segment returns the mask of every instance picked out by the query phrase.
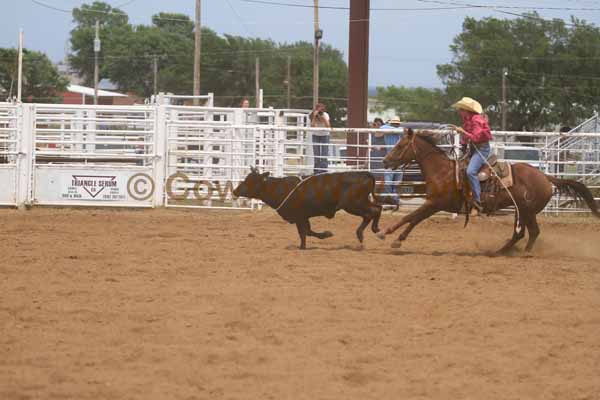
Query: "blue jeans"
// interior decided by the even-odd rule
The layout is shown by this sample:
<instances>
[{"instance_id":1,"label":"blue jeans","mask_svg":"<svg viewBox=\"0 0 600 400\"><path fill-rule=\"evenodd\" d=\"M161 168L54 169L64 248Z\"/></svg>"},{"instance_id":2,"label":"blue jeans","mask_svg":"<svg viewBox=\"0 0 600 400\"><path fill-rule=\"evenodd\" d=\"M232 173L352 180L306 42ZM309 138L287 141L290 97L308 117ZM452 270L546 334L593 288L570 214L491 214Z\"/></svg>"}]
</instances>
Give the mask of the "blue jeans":
<instances>
[{"instance_id":1,"label":"blue jeans","mask_svg":"<svg viewBox=\"0 0 600 400\"><path fill-rule=\"evenodd\" d=\"M312 137L313 146L314 168L314 174L322 173L327 172L328 164L328 145L330 142L330 136L326 135L322 136L314 135Z\"/></svg>"},{"instance_id":2,"label":"blue jeans","mask_svg":"<svg viewBox=\"0 0 600 400\"><path fill-rule=\"evenodd\" d=\"M393 171L386 171L384 174L384 179L386 182L384 189L384 193L393 195L398 192L398 186L394 183L400 183L403 178L403 172ZM387 196L391 198L394 196Z\"/></svg>"},{"instance_id":3,"label":"blue jeans","mask_svg":"<svg viewBox=\"0 0 600 400\"><path fill-rule=\"evenodd\" d=\"M467 175L470 182L474 200L480 203L481 190L480 183L478 177L478 173L481 168L489 157L491 152L491 147L488 143L478 145L477 150L474 151L468 166L467 171Z\"/></svg>"}]
</instances>

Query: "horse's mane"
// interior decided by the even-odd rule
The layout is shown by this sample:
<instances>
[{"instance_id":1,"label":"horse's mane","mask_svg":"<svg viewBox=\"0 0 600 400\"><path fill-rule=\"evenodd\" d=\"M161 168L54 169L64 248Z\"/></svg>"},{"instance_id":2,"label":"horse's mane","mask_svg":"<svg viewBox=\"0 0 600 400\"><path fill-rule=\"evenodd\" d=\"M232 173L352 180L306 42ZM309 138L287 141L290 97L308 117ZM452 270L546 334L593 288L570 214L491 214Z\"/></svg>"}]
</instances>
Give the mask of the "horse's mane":
<instances>
[{"instance_id":1,"label":"horse's mane","mask_svg":"<svg viewBox=\"0 0 600 400\"><path fill-rule=\"evenodd\" d=\"M424 130L423 130L415 132L416 136L424 140L433 147L435 151L444 155L447 156L446 152L441 148L437 146L440 135L437 133L430 131Z\"/></svg>"}]
</instances>

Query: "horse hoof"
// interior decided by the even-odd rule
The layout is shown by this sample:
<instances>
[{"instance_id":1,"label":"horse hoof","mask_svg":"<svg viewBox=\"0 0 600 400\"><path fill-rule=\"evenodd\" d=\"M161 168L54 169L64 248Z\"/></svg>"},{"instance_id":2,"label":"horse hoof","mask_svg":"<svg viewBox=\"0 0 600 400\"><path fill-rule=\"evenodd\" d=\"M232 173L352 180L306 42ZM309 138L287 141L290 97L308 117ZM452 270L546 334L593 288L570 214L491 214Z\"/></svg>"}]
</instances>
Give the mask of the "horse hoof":
<instances>
[{"instance_id":1,"label":"horse hoof","mask_svg":"<svg viewBox=\"0 0 600 400\"><path fill-rule=\"evenodd\" d=\"M396 249L398 249L402 247L402 242L398 240L395 241L391 243L391 248Z\"/></svg>"},{"instance_id":2,"label":"horse hoof","mask_svg":"<svg viewBox=\"0 0 600 400\"><path fill-rule=\"evenodd\" d=\"M329 238L334 236L332 232L328 231L324 231L326 232L323 232L322 237L324 239Z\"/></svg>"},{"instance_id":3,"label":"horse hoof","mask_svg":"<svg viewBox=\"0 0 600 400\"><path fill-rule=\"evenodd\" d=\"M381 231L376 234L376 237L381 240L385 240L386 235L385 234L383 231Z\"/></svg>"}]
</instances>

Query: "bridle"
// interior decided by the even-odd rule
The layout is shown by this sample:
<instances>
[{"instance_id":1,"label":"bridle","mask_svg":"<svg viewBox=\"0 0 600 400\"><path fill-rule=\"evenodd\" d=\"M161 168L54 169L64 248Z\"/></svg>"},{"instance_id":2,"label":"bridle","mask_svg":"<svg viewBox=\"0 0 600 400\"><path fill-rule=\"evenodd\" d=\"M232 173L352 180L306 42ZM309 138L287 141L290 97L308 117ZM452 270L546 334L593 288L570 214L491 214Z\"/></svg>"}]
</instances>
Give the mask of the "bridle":
<instances>
[{"instance_id":1,"label":"bridle","mask_svg":"<svg viewBox=\"0 0 600 400\"><path fill-rule=\"evenodd\" d=\"M418 162L418 163L422 163L427 157L433 153L437 152L438 151L434 149L427 153L423 156L419 157L419 155L417 151L417 147L415 143L415 139L417 135L416 133L413 133L410 142L410 149L411 147L415 156L414 160ZM405 147L402 151L398 157L398 159L402 159L405 154L405 153L409 148L409 146L405 146ZM407 164L409 163L404 163L404 167Z\"/></svg>"}]
</instances>

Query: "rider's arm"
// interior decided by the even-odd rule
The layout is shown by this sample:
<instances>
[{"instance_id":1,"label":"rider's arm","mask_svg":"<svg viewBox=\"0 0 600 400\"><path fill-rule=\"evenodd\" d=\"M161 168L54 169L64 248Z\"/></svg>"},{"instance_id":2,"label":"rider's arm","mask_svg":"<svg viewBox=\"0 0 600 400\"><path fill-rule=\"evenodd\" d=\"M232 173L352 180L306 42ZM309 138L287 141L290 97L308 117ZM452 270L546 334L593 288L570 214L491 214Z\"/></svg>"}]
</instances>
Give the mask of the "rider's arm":
<instances>
[{"instance_id":1,"label":"rider's arm","mask_svg":"<svg viewBox=\"0 0 600 400\"><path fill-rule=\"evenodd\" d=\"M487 141L488 137L487 133L489 132L489 128L486 122L481 118L473 118L470 129L469 131L463 129L463 134L473 143L479 143Z\"/></svg>"}]
</instances>

